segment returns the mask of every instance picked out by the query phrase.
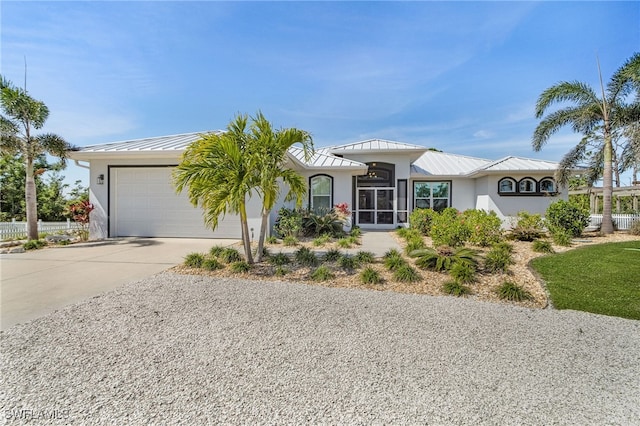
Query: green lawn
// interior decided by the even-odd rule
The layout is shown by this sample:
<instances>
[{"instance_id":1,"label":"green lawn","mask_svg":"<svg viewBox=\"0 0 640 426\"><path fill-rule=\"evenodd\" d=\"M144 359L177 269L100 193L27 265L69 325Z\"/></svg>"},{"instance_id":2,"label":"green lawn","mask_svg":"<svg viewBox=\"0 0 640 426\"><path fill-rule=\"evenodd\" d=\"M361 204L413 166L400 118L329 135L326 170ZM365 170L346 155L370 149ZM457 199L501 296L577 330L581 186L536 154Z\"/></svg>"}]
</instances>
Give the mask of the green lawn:
<instances>
[{"instance_id":1,"label":"green lawn","mask_svg":"<svg viewBox=\"0 0 640 426\"><path fill-rule=\"evenodd\" d=\"M559 309L570 309L640 320L640 241L612 243L588 246L563 253L534 259L531 265L543 278L549 290L554 306Z\"/></svg>"}]
</instances>

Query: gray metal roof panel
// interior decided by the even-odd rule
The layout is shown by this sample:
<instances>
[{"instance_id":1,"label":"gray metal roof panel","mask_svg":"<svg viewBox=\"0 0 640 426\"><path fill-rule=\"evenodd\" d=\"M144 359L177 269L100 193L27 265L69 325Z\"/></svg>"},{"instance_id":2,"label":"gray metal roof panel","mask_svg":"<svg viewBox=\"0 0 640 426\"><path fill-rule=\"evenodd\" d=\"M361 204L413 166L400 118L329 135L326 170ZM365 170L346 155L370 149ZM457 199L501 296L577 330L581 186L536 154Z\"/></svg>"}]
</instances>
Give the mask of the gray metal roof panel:
<instances>
[{"instance_id":1,"label":"gray metal roof panel","mask_svg":"<svg viewBox=\"0 0 640 426\"><path fill-rule=\"evenodd\" d=\"M363 141L342 145L335 146L327 148L330 152L343 152L347 151L352 152L378 152L383 151L387 152L396 151L426 151L427 148L417 145L400 142L391 141L379 139L372 139Z\"/></svg>"}]
</instances>

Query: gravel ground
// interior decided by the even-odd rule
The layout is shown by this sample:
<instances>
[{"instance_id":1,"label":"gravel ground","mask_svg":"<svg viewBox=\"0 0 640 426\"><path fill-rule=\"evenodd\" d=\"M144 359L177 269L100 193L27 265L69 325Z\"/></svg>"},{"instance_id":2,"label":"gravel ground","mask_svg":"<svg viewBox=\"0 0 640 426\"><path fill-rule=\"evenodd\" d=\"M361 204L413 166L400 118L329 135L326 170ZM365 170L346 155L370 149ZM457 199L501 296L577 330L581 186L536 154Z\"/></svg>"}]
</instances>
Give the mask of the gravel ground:
<instances>
[{"instance_id":1,"label":"gravel ground","mask_svg":"<svg viewBox=\"0 0 640 426\"><path fill-rule=\"evenodd\" d=\"M3 421L13 424L300 424L568 424L573 425L640 424L640 322L571 311L537 310L461 299L312 286L291 283L259 282L181 275L165 272L1 333L0 392Z\"/></svg>"}]
</instances>

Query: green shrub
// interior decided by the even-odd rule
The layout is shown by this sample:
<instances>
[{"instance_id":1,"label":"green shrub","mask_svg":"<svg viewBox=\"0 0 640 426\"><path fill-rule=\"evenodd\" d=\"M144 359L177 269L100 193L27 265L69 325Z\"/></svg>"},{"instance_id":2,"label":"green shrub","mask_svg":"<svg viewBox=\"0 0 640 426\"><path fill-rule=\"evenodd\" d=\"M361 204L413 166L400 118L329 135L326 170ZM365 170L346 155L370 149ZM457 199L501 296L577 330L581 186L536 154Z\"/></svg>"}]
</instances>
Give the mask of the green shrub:
<instances>
[{"instance_id":1,"label":"green shrub","mask_svg":"<svg viewBox=\"0 0 640 426\"><path fill-rule=\"evenodd\" d=\"M471 294L471 289L467 286L457 281L453 280L454 281L448 281L443 284L442 289L445 294L447 294L459 297Z\"/></svg>"},{"instance_id":2,"label":"green shrub","mask_svg":"<svg viewBox=\"0 0 640 426\"><path fill-rule=\"evenodd\" d=\"M237 261L232 263L231 266L231 271L235 273L245 273L250 271L251 269L251 265L250 265L245 261L240 260L242 261Z\"/></svg>"},{"instance_id":3,"label":"green shrub","mask_svg":"<svg viewBox=\"0 0 640 426\"><path fill-rule=\"evenodd\" d=\"M297 246L299 241L297 240L299 239L294 236L290 235L289 236L285 236L283 239L283 244L288 247Z\"/></svg>"},{"instance_id":4,"label":"green shrub","mask_svg":"<svg viewBox=\"0 0 640 426\"><path fill-rule=\"evenodd\" d=\"M431 209L419 209L421 208L415 210L410 214L409 219L410 227L416 230L422 234L426 236L430 235L430 232L433 219L438 213Z\"/></svg>"},{"instance_id":5,"label":"green shrub","mask_svg":"<svg viewBox=\"0 0 640 426\"><path fill-rule=\"evenodd\" d=\"M400 228L396 231L398 235L399 236L408 241L408 240L415 239L422 239L423 236L418 230L409 228Z\"/></svg>"},{"instance_id":6,"label":"green shrub","mask_svg":"<svg viewBox=\"0 0 640 426\"><path fill-rule=\"evenodd\" d=\"M268 236L266 239L267 244L273 244L271 245L278 244L278 240L276 236L270 235L272 236Z\"/></svg>"},{"instance_id":7,"label":"green shrub","mask_svg":"<svg viewBox=\"0 0 640 426\"><path fill-rule=\"evenodd\" d=\"M505 281L496 291L500 299L512 301L517 301L532 300L533 298L531 294L523 288L517 284L509 281Z\"/></svg>"},{"instance_id":8,"label":"green shrub","mask_svg":"<svg viewBox=\"0 0 640 426\"><path fill-rule=\"evenodd\" d=\"M470 263L474 268L477 263L477 255L476 251L465 247L454 248L447 246L441 246L436 249L432 248L427 248L411 252L411 257L417 257L416 265L422 268L439 272L442 271L449 271L455 263Z\"/></svg>"},{"instance_id":9,"label":"green shrub","mask_svg":"<svg viewBox=\"0 0 640 426\"><path fill-rule=\"evenodd\" d=\"M317 214L313 212L309 212L305 215L303 215L302 224L303 234L311 236L317 236L325 234L328 234L332 236L339 236L344 235L342 219L333 211L330 211L324 214Z\"/></svg>"},{"instance_id":10,"label":"green shrub","mask_svg":"<svg viewBox=\"0 0 640 426\"><path fill-rule=\"evenodd\" d=\"M61 240L57 242L57 244L62 245L64 246L72 244L70 240Z\"/></svg>"},{"instance_id":11,"label":"green shrub","mask_svg":"<svg viewBox=\"0 0 640 426\"><path fill-rule=\"evenodd\" d=\"M510 265L514 263L510 252L502 248L494 247L487 254L485 258L484 266L486 270L492 273L501 272L507 272Z\"/></svg>"},{"instance_id":12,"label":"green shrub","mask_svg":"<svg viewBox=\"0 0 640 426\"><path fill-rule=\"evenodd\" d=\"M558 228L551 230L553 242L560 246L566 247L571 246L572 240L572 235L570 231Z\"/></svg>"},{"instance_id":13,"label":"green shrub","mask_svg":"<svg viewBox=\"0 0 640 426\"><path fill-rule=\"evenodd\" d=\"M420 276L414 268L409 265L405 263L405 264L401 266L396 269L393 276L395 280L399 282L403 282L412 283L420 281Z\"/></svg>"},{"instance_id":14,"label":"green shrub","mask_svg":"<svg viewBox=\"0 0 640 426\"><path fill-rule=\"evenodd\" d=\"M194 253L189 253L185 258L184 265L188 267L195 268L200 268L204 262L205 258L204 254L200 253L198 253L192 252Z\"/></svg>"},{"instance_id":15,"label":"green shrub","mask_svg":"<svg viewBox=\"0 0 640 426\"><path fill-rule=\"evenodd\" d=\"M354 245L360 245L360 241L359 237L353 236L348 236L347 238L350 243Z\"/></svg>"},{"instance_id":16,"label":"green shrub","mask_svg":"<svg viewBox=\"0 0 640 426\"><path fill-rule=\"evenodd\" d=\"M325 281L334 278L334 275L329 267L325 265L321 265L312 272L311 277L314 281Z\"/></svg>"},{"instance_id":17,"label":"green shrub","mask_svg":"<svg viewBox=\"0 0 640 426\"><path fill-rule=\"evenodd\" d=\"M368 268L363 269L360 275L360 279L362 283L367 284L379 284L383 282L382 278L379 273L379 272L370 267L366 267Z\"/></svg>"},{"instance_id":18,"label":"green shrub","mask_svg":"<svg viewBox=\"0 0 640 426\"><path fill-rule=\"evenodd\" d=\"M349 234L351 236L360 238L362 234L362 230L357 226L353 226Z\"/></svg>"},{"instance_id":19,"label":"green shrub","mask_svg":"<svg viewBox=\"0 0 640 426\"><path fill-rule=\"evenodd\" d=\"M510 254L512 254L514 249L512 244L510 244L506 242L500 242L492 245L492 248L496 250L501 250L505 251Z\"/></svg>"},{"instance_id":20,"label":"green shrub","mask_svg":"<svg viewBox=\"0 0 640 426\"><path fill-rule=\"evenodd\" d=\"M313 240L313 245L317 247L323 246L324 245L331 241L331 236L328 234L324 234L318 237Z\"/></svg>"},{"instance_id":21,"label":"green shrub","mask_svg":"<svg viewBox=\"0 0 640 426\"><path fill-rule=\"evenodd\" d=\"M22 245L25 250L32 250L39 249L47 245L46 241L41 239L37 239L39 240L30 240L26 242Z\"/></svg>"},{"instance_id":22,"label":"green shrub","mask_svg":"<svg viewBox=\"0 0 640 426\"><path fill-rule=\"evenodd\" d=\"M451 268L449 272L452 278L456 281L463 284L468 283L475 281L476 272L476 268L473 263L465 262L455 262Z\"/></svg>"},{"instance_id":23,"label":"green shrub","mask_svg":"<svg viewBox=\"0 0 640 426\"><path fill-rule=\"evenodd\" d=\"M405 239L409 231L409 229L408 228L400 227L396 230L397 235L401 238Z\"/></svg>"},{"instance_id":24,"label":"green shrub","mask_svg":"<svg viewBox=\"0 0 640 426\"><path fill-rule=\"evenodd\" d=\"M288 269L287 269L282 266L278 266L275 268L274 275L280 277L284 276L289 272Z\"/></svg>"},{"instance_id":25,"label":"green shrub","mask_svg":"<svg viewBox=\"0 0 640 426\"><path fill-rule=\"evenodd\" d=\"M325 254L323 257L324 260L330 262L337 261L342 255L342 254L339 250L335 249L329 249Z\"/></svg>"},{"instance_id":26,"label":"green shrub","mask_svg":"<svg viewBox=\"0 0 640 426\"><path fill-rule=\"evenodd\" d=\"M355 256L356 260L361 264L373 263L375 260L375 256L372 252L364 251L358 251Z\"/></svg>"},{"instance_id":27,"label":"green shrub","mask_svg":"<svg viewBox=\"0 0 640 426\"><path fill-rule=\"evenodd\" d=\"M202 269L208 270L210 271L217 270L223 268L223 265L214 257L208 257L210 258L205 258L201 265Z\"/></svg>"},{"instance_id":28,"label":"green shrub","mask_svg":"<svg viewBox=\"0 0 640 426\"><path fill-rule=\"evenodd\" d=\"M386 259L392 257L397 257L401 258L402 256L402 254L396 249L389 249L383 256L383 258Z\"/></svg>"},{"instance_id":29,"label":"green shrub","mask_svg":"<svg viewBox=\"0 0 640 426\"><path fill-rule=\"evenodd\" d=\"M341 238L337 240L337 245L342 248L351 248L352 244L352 242L347 238Z\"/></svg>"},{"instance_id":30,"label":"green shrub","mask_svg":"<svg viewBox=\"0 0 640 426\"><path fill-rule=\"evenodd\" d=\"M298 238L297 238L292 235L288 235L282 239L282 244L283 244L288 247L293 247L298 245Z\"/></svg>"},{"instance_id":31,"label":"green shrub","mask_svg":"<svg viewBox=\"0 0 640 426\"><path fill-rule=\"evenodd\" d=\"M433 217L430 234L433 240L433 245L438 246L445 245L453 247L462 246L469 238L471 233L468 225L465 221L463 215L453 208L447 208Z\"/></svg>"},{"instance_id":32,"label":"green shrub","mask_svg":"<svg viewBox=\"0 0 640 426\"><path fill-rule=\"evenodd\" d=\"M550 205L546 211L546 221L549 231L553 234L562 231L566 231L572 237L577 237L581 236L583 231L589 222L590 216L589 211L565 200L558 200Z\"/></svg>"},{"instance_id":33,"label":"green shrub","mask_svg":"<svg viewBox=\"0 0 640 426\"><path fill-rule=\"evenodd\" d=\"M279 210L277 218L274 225L274 230L278 236L284 239L286 237L298 237L302 232L302 214L299 210L283 208Z\"/></svg>"},{"instance_id":34,"label":"green shrub","mask_svg":"<svg viewBox=\"0 0 640 426\"><path fill-rule=\"evenodd\" d=\"M268 258L269 263L275 266L282 266L290 263L290 259L289 258L285 253L280 252L275 254L274 254Z\"/></svg>"},{"instance_id":35,"label":"green shrub","mask_svg":"<svg viewBox=\"0 0 640 426\"><path fill-rule=\"evenodd\" d=\"M242 257L237 249L229 247L227 247L221 252L219 257L222 261L226 263L230 263L242 261Z\"/></svg>"},{"instance_id":36,"label":"green shrub","mask_svg":"<svg viewBox=\"0 0 640 426\"><path fill-rule=\"evenodd\" d=\"M635 220L632 224L629 230L629 234L634 235L640 235L640 218L639 220Z\"/></svg>"},{"instance_id":37,"label":"green shrub","mask_svg":"<svg viewBox=\"0 0 640 426\"><path fill-rule=\"evenodd\" d=\"M359 263L357 259L353 256L347 255L345 254L338 259L338 266L347 271L352 271L358 268L359 267Z\"/></svg>"},{"instance_id":38,"label":"green shrub","mask_svg":"<svg viewBox=\"0 0 640 426\"><path fill-rule=\"evenodd\" d=\"M464 212L462 216L463 223L469 228L469 232L468 242L476 246L487 247L502 240L501 220L494 211L488 213L483 210L469 209Z\"/></svg>"},{"instance_id":39,"label":"green shrub","mask_svg":"<svg viewBox=\"0 0 640 426\"><path fill-rule=\"evenodd\" d=\"M510 230L510 238L519 241L533 241L543 236L544 234L544 221L540 214L531 214L525 211L520 211L517 216L517 221L515 226Z\"/></svg>"},{"instance_id":40,"label":"green shrub","mask_svg":"<svg viewBox=\"0 0 640 426\"><path fill-rule=\"evenodd\" d=\"M418 250L423 249L427 246L426 245L423 238L420 236L414 236L407 240L405 251L408 254L412 252Z\"/></svg>"},{"instance_id":41,"label":"green shrub","mask_svg":"<svg viewBox=\"0 0 640 426\"><path fill-rule=\"evenodd\" d=\"M535 240L532 244L532 248L534 252L543 253L554 253L554 251L550 242L545 240Z\"/></svg>"},{"instance_id":42,"label":"green shrub","mask_svg":"<svg viewBox=\"0 0 640 426\"><path fill-rule=\"evenodd\" d=\"M318 265L318 259L312 251L306 247L300 247L295 253L295 260L300 264L304 266L310 266L310 267Z\"/></svg>"},{"instance_id":43,"label":"green shrub","mask_svg":"<svg viewBox=\"0 0 640 426\"><path fill-rule=\"evenodd\" d=\"M384 264L387 269L391 271L395 271L402 266L406 265L407 263L400 253L396 249L392 249L385 253L384 258Z\"/></svg>"},{"instance_id":44,"label":"green shrub","mask_svg":"<svg viewBox=\"0 0 640 426\"><path fill-rule=\"evenodd\" d=\"M221 246L217 245L210 248L209 253L212 256L216 257L220 257L223 252L225 248Z\"/></svg>"}]
</instances>

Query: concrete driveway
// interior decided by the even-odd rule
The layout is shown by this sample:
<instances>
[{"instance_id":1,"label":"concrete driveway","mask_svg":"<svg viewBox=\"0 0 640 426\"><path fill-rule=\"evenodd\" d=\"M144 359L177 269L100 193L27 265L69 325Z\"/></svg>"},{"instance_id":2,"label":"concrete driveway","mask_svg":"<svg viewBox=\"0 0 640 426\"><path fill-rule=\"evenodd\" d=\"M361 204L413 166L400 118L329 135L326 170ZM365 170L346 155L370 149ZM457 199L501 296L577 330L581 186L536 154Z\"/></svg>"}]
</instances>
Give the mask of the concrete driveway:
<instances>
[{"instance_id":1,"label":"concrete driveway","mask_svg":"<svg viewBox=\"0 0 640 426\"><path fill-rule=\"evenodd\" d=\"M115 288L127 282L137 280L162 271L182 262L184 256L192 251L205 252L214 245L228 246L238 241L231 240L153 238L131 238L47 248L19 254L0 254L0 302L1 314L0 329L5 330L13 325L31 320L47 314L68 305L90 298Z\"/></svg>"}]
</instances>

